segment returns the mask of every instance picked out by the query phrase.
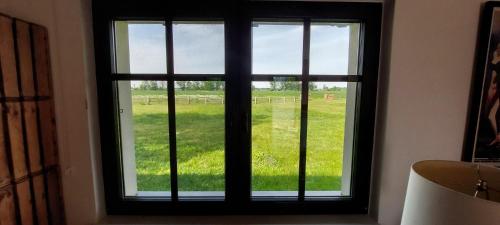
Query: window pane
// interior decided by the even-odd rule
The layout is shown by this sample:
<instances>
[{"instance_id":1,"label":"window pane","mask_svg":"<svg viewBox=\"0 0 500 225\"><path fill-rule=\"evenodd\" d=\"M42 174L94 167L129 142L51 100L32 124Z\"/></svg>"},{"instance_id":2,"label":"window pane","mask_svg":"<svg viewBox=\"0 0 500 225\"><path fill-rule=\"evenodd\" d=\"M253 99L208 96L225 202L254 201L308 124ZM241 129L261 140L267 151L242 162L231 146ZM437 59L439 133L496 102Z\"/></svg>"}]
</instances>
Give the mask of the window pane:
<instances>
[{"instance_id":1,"label":"window pane","mask_svg":"<svg viewBox=\"0 0 500 225\"><path fill-rule=\"evenodd\" d=\"M303 23L285 23L281 22L277 23L267 22L253 22L252 33L252 74L302 74L303 27Z\"/></svg>"},{"instance_id":2,"label":"window pane","mask_svg":"<svg viewBox=\"0 0 500 225\"><path fill-rule=\"evenodd\" d=\"M144 22L122 21L115 21L116 65L116 71L119 73L143 73L147 74L156 73L166 73L167 66L166 63L166 46L165 27L162 22L156 22L152 21Z\"/></svg>"},{"instance_id":3,"label":"window pane","mask_svg":"<svg viewBox=\"0 0 500 225\"><path fill-rule=\"evenodd\" d=\"M252 186L252 196L298 196L298 179L300 124L300 89L301 82L282 80L277 80L272 82L252 82Z\"/></svg>"},{"instance_id":4,"label":"window pane","mask_svg":"<svg viewBox=\"0 0 500 225\"><path fill-rule=\"evenodd\" d=\"M225 69L224 66L224 26L223 22L174 22L173 25L174 67L175 73L182 74L224 74Z\"/></svg>"},{"instance_id":5,"label":"window pane","mask_svg":"<svg viewBox=\"0 0 500 225\"><path fill-rule=\"evenodd\" d=\"M350 195L350 177L352 154L352 148L355 107L356 83L312 82L309 87L310 91L308 107L308 124L306 170L306 196L333 196Z\"/></svg>"},{"instance_id":6,"label":"window pane","mask_svg":"<svg viewBox=\"0 0 500 225\"><path fill-rule=\"evenodd\" d=\"M224 146L225 129L224 118L224 81L177 81L175 84L176 120L178 171L179 196L195 196L199 195L206 196L224 196Z\"/></svg>"},{"instance_id":7,"label":"window pane","mask_svg":"<svg viewBox=\"0 0 500 225\"><path fill-rule=\"evenodd\" d=\"M343 23L311 23L311 30L310 57L310 75L323 75L327 74L334 75L357 75L359 43L359 24L353 23L349 24Z\"/></svg>"},{"instance_id":8,"label":"window pane","mask_svg":"<svg viewBox=\"0 0 500 225\"><path fill-rule=\"evenodd\" d=\"M168 114L166 81L117 81L120 112L120 121L122 154L125 189L126 196L170 196L170 190L169 138L168 129Z\"/></svg>"}]
</instances>

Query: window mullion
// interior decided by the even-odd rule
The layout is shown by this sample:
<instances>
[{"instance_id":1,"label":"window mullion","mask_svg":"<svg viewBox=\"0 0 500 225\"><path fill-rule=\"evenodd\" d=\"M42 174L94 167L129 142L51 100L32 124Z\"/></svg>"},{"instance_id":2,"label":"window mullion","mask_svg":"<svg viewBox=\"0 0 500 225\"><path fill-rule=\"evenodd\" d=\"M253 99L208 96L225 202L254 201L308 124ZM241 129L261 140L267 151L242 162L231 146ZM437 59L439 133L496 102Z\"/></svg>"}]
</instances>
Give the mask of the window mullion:
<instances>
[{"instance_id":1,"label":"window mullion","mask_svg":"<svg viewBox=\"0 0 500 225\"><path fill-rule=\"evenodd\" d=\"M250 123L250 113L251 103L250 99L251 85L250 74L251 24L250 20L242 9L244 8L234 3L230 14L226 18L225 22L226 36L225 40L226 64L226 113L226 166L225 170L226 178L226 199L233 207L243 206L250 200L251 184L251 153L250 142L251 138Z\"/></svg>"},{"instance_id":2,"label":"window mullion","mask_svg":"<svg viewBox=\"0 0 500 225\"><path fill-rule=\"evenodd\" d=\"M310 19L306 18L304 21L303 53L302 68L302 79L301 102L301 114L300 141L299 176L299 192L298 194L300 202L304 200L305 192L306 158L306 152L307 130L308 105L309 85L309 59L310 37Z\"/></svg>"},{"instance_id":3,"label":"window mullion","mask_svg":"<svg viewBox=\"0 0 500 225\"><path fill-rule=\"evenodd\" d=\"M173 44L172 21L170 20L165 20L166 32L167 71L168 80L167 87L168 102L169 132L169 145L170 149L169 153L170 159L170 167L171 189L171 195L172 201L178 201L178 184L177 161L176 129L175 108L174 78L173 77L174 66L173 51Z\"/></svg>"}]
</instances>

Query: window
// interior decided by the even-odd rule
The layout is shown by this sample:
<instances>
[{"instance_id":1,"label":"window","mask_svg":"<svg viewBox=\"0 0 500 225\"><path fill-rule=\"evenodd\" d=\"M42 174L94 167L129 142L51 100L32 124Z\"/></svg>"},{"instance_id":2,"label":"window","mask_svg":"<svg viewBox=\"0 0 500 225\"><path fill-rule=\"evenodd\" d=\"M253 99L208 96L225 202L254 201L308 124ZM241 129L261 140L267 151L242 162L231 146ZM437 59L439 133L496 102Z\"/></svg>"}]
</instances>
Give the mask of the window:
<instances>
[{"instance_id":1,"label":"window","mask_svg":"<svg viewBox=\"0 0 500 225\"><path fill-rule=\"evenodd\" d=\"M201 214L366 213L368 207L380 35L381 3L269 2L194 4L151 3L127 2L118 5L94 0L94 26L103 169L108 214Z\"/></svg>"}]
</instances>

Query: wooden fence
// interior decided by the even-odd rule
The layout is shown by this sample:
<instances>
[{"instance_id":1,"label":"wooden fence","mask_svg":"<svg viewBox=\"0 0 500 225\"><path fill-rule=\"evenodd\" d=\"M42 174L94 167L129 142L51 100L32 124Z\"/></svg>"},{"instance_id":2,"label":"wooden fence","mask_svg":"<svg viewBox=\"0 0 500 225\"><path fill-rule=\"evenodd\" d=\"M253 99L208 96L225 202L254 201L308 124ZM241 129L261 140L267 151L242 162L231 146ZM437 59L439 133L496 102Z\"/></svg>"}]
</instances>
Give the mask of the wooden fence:
<instances>
[{"instance_id":1,"label":"wooden fence","mask_svg":"<svg viewBox=\"0 0 500 225\"><path fill-rule=\"evenodd\" d=\"M176 95L175 98L176 103L185 104L224 104L225 100L223 96L217 95ZM300 96L263 96L261 97L252 97L252 104L277 104L300 103ZM148 104L160 103L168 101L168 96L164 95L153 95L149 96L145 95L137 95L132 97L132 100L137 103Z\"/></svg>"}]
</instances>

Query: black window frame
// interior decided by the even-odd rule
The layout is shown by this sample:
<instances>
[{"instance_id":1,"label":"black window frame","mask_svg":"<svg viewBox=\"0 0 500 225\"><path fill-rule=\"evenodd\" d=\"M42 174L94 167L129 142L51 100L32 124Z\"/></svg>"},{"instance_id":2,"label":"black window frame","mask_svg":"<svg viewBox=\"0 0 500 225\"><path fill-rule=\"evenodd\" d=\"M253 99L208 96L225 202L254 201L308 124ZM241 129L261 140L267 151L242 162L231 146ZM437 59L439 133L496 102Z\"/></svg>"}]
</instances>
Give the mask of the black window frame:
<instances>
[{"instance_id":1,"label":"black window frame","mask_svg":"<svg viewBox=\"0 0 500 225\"><path fill-rule=\"evenodd\" d=\"M239 1L230 2L152 1L103 1L93 0L94 43L100 126L101 148L106 208L109 215L184 215L241 214L335 214L352 213L363 214L367 213L370 194L370 184L377 89L380 45L382 3L350 2L293 2ZM213 80L215 75L173 75L172 22L176 20L223 20L225 35L225 76L216 76L226 82L225 97L225 199L211 198L178 200L176 181L175 136L170 135L170 148L171 164L172 196L168 198L156 198L124 197L119 128L119 116L116 100L117 80L168 80L168 96L174 95L174 80ZM301 129L299 188L299 198L294 201L278 197L272 197L256 200L251 198L251 83L253 79L251 73L251 24L253 19L270 19L283 20L298 19L305 22L304 41L303 74L296 79L302 80L302 93L307 93L308 81L358 82L357 89L351 188L351 195L347 197L304 198L305 168L305 129ZM114 74L113 22L117 20L137 20L166 21L167 43L167 74L160 75L142 74ZM338 22L357 22L361 23L358 67L359 75L316 76L308 74L309 25L312 20L326 20ZM169 101L169 131L175 131L175 106ZM307 101L301 107L302 114L307 113ZM277 75L262 76L258 75L260 79L266 80ZM301 127L307 127L306 120L301 122ZM245 101L235 105L237 99Z\"/></svg>"}]
</instances>

